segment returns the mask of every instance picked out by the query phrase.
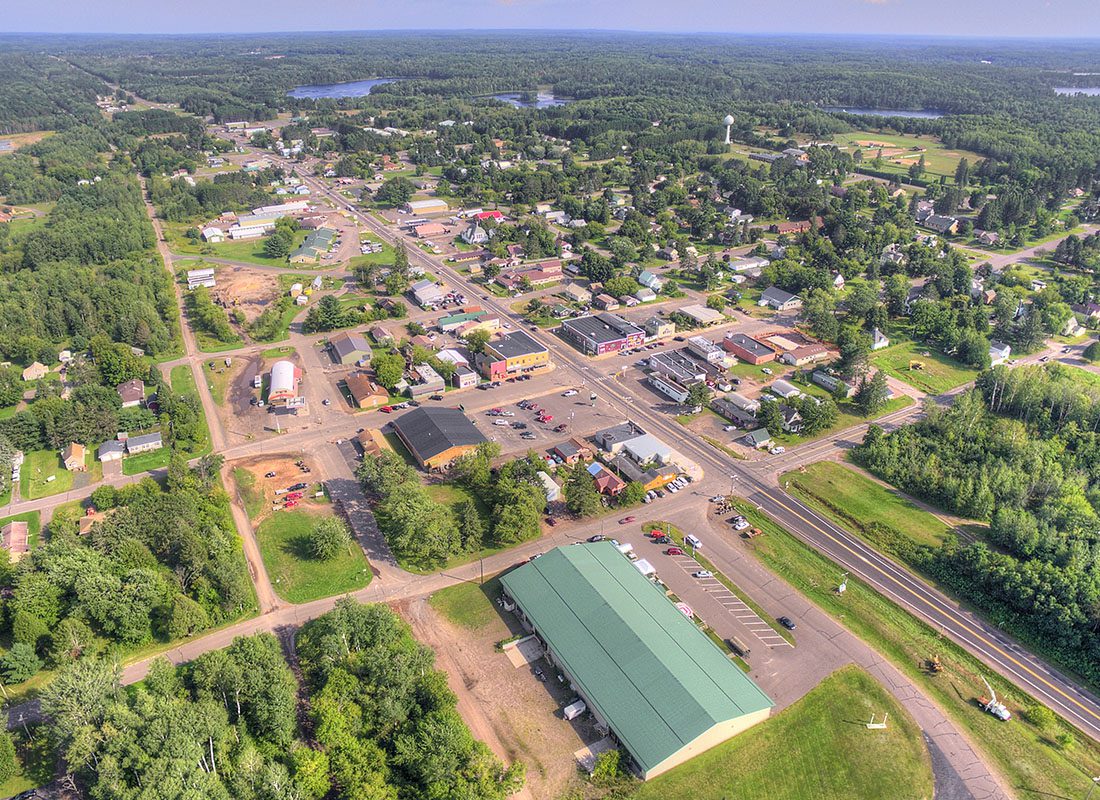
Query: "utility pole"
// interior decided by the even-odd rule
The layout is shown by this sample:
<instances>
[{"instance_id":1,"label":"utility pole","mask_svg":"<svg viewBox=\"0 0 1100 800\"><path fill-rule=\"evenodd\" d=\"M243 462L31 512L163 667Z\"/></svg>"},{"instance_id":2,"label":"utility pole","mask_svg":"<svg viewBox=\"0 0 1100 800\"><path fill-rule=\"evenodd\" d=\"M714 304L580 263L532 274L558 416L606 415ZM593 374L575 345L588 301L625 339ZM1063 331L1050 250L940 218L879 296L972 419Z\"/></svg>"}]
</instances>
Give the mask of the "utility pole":
<instances>
[{"instance_id":1,"label":"utility pole","mask_svg":"<svg viewBox=\"0 0 1100 800\"><path fill-rule=\"evenodd\" d=\"M1091 797L1098 783L1100 783L1100 777L1092 777L1092 784L1087 795L1086 794L1085 800L1090 800Z\"/></svg>"}]
</instances>

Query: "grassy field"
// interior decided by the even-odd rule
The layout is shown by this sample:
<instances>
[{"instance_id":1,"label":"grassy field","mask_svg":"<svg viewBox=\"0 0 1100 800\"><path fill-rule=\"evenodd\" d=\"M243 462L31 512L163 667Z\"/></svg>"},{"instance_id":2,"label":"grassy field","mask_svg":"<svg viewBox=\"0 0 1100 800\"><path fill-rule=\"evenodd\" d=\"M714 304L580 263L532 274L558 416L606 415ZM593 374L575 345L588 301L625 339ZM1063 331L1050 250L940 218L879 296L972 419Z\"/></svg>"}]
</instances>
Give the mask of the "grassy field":
<instances>
[{"instance_id":1,"label":"grassy field","mask_svg":"<svg viewBox=\"0 0 1100 800\"><path fill-rule=\"evenodd\" d=\"M834 135L833 140L839 146L846 146L851 154L860 149L863 153L863 163L870 168L880 147L860 147L857 142L873 142L883 144L884 155L881 170L907 175L909 167L923 154L925 158L925 178L938 178L945 175L952 183L958 163L965 157L972 167L981 160L981 156L967 151L947 149L938 139L931 137L911 136L863 131ZM898 149L904 151L892 156L890 151Z\"/></svg>"},{"instance_id":2,"label":"grassy field","mask_svg":"<svg viewBox=\"0 0 1100 800\"><path fill-rule=\"evenodd\" d=\"M191 368L187 365L179 365L171 369L170 380L172 391L180 395L193 397L203 418L202 425L203 436L201 441L192 448L182 450L189 458L207 454L211 448L208 422L205 417Z\"/></svg>"},{"instance_id":3,"label":"grassy field","mask_svg":"<svg viewBox=\"0 0 1100 800\"><path fill-rule=\"evenodd\" d=\"M134 475L156 469L167 468L171 455L171 449L163 446L161 449L147 452L124 458L122 462L122 472L127 475Z\"/></svg>"},{"instance_id":4,"label":"grassy field","mask_svg":"<svg viewBox=\"0 0 1100 800\"><path fill-rule=\"evenodd\" d=\"M247 514L251 520L255 520L262 514L266 507L266 499L262 491L257 487L255 475L249 470L236 466L231 472Z\"/></svg>"},{"instance_id":5,"label":"grassy field","mask_svg":"<svg viewBox=\"0 0 1100 800\"><path fill-rule=\"evenodd\" d=\"M359 544L353 541L346 552L329 561L321 561L311 558L308 553L308 534L312 524L320 515L297 510L274 513L257 527L256 536L264 563L277 594L286 601L298 604L325 597L356 591L367 586L372 576L368 562Z\"/></svg>"},{"instance_id":6,"label":"grassy field","mask_svg":"<svg viewBox=\"0 0 1100 800\"><path fill-rule=\"evenodd\" d=\"M976 378L978 372L918 342L910 340L902 340L872 355L871 361L874 366L889 375L921 390L933 394L941 394ZM910 370L909 365L912 360L923 362L925 368L918 370Z\"/></svg>"},{"instance_id":7,"label":"grassy field","mask_svg":"<svg viewBox=\"0 0 1100 800\"><path fill-rule=\"evenodd\" d=\"M775 717L647 783L630 795L631 800L689 800L733 798L740 800L842 800L930 800L933 793L932 767L919 727L886 690L868 674L854 667L845 667L830 676L799 701ZM887 730L868 730L864 724L872 714L890 713Z\"/></svg>"},{"instance_id":8,"label":"grassy field","mask_svg":"<svg viewBox=\"0 0 1100 800\"><path fill-rule=\"evenodd\" d=\"M1023 692L994 673L956 645L856 578L848 577L846 594L838 595L833 591L843 570L839 566L798 541L751 504L743 501L737 503L738 510L765 533L745 544L747 548L769 568L894 664L941 708L970 737L992 766L1021 797L1078 797L1089 791L1089 775L1100 775L1100 746L1060 720L1048 729L1038 729L1019 716L1006 725L978 707L975 699L984 692L982 677L989 679L998 695L1015 714L1035 702ZM925 668L927 658L938 654L944 671L934 675ZM1063 734L1067 738L1064 744L1057 743Z\"/></svg>"},{"instance_id":9,"label":"grassy field","mask_svg":"<svg viewBox=\"0 0 1100 800\"><path fill-rule=\"evenodd\" d=\"M164 228L170 249L175 253L183 255L206 256L265 266L274 266L292 269L301 269L301 265L291 265L284 259L272 259L263 254L266 237L237 241L227 241L219 243L194 242L184 237L184 232L191 226L177 223L165 223ZM306 238L308 231L301 230L295 232L291 250L297 248Z\"/></svg>"},{"instance_id":10,"label":"grassy field","mask_svg":"<svg viewBox=\"0 0 1100 800\"><path fill-rule=\"evenodd\" d=\"M938 548L951 532L950 526L899 493L841 464L826 461L809 465L804 471L792 471L784 474L782 479L788 486L788 491L835 520L844 527L870 540L875 545L896 555L897 549L890 546L892 542L881 540L889 534L875 535L875 524L887 526L915 543Z\"/></svg>"},{"instance_id":11,"label":"grassy field","mask_svg":"<svg viewBox=\"0 0 1100 800\"><path fill-rule=\"evenodd\" d=\"M429 600L431 606L445 618L455 625L473 630L478 630L500 619L493 605L501 593L501 584L498 576L492 576L483 585L473 582L456 584L434 593Z\"/></svg>"},{"instance_id":12,"label":"grassy field","mask_svg":"<svg viewBox=\"0 0 1100 800\"><path fill-rule=\"evenodd\" d=\"M20 492L23 499L30 500L58 494L71 490L77 473L66 470L61 460L60 452L53 450L40 450L27 453L21 469ZM94 450L87 448L85 462L87 466L87 481L92 484L102 479L102 464L96 460ZM47 479L51 476L55 478L51 481Z\"/></svg>"}]
</instances>

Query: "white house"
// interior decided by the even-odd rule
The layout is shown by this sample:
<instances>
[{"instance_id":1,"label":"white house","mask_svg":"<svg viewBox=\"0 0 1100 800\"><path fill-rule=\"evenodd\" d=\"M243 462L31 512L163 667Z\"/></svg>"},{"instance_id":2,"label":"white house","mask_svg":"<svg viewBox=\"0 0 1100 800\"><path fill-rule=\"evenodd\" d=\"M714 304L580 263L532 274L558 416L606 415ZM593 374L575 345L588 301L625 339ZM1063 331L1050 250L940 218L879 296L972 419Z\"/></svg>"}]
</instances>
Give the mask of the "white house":
<instances>
[{"instance_id":1,"label":"white house","mask_svg":"<svg viewBox=\"0 0 1100 800\"><path fill-rule=\"evenodd\" d=\"M1008 344L996 341L991 341L989 351L992 365L994 366L1005 363L1009 358L1012 350Z\"/></svg>"},{"instance_id":2,"label":"white house","mask_svg":"<svg viewBox=\"0 0 1100 800\"><path fill-rule=\"evenodd\" d=\"M871 350L876 351L889 346L890 342L889 338L879 329L877 327L872 330L872 339Z\"/></svg>"}]
</instances>

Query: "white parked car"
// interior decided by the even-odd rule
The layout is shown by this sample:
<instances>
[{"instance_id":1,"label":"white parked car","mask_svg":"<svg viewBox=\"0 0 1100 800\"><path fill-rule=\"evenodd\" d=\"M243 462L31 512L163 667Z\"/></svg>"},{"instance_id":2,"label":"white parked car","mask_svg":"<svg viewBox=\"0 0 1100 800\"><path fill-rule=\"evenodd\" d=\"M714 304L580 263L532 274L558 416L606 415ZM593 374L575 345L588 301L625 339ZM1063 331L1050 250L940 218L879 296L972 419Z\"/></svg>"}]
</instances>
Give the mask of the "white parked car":
<instances>
[{"instance_id":1,"label":"white parked car","mask_svg":"<svg viewBox=\"0 0 1100 800\"><path fill-rule=\"evenodd\" d=\"M763 374L768 375L772 375L773 371L769 368L764 367L762 370Z\"/></svg>"},{"instance_id":2,"label":"white parked car","mask_svg":"<svg viewBox=\"0 0 1100 800\"><path fill-rule=\"evenodd\" d=\"M498 426L502 426L507 427L511 424L504 420L498 419L499 420L494 420L493 425Z\"/></svg>"},{"instance_id":3,"label":"white parked car","mask_svg":"<svg viewBox=\"0 0 1100 800\"><path fill-rule=\"evenodd\" d=\"M570 397L575 396L580 393L574 389L569 389L561 395L564 397Z\"/></svg>"},{"instance_id":4,"label":"white parked car","mask_svg":"<svg viewBox=\"0 0 1100 800\"><path fill-rule=\"evenodd\" d=\"M734 519L733 525L734 529L739 531L749 527L748 521L743 517L738 517Z\"/></svg>"},{"instance_id":5,"label":"white parked car","mask_svg":"<svg viewBox=\"0 0 1100 800\"><path fill-rule=\"evenodd\" d=\"M692 576L698 579L704 579L713 577L713 573L708 570L700 570L693 573Z\"/></svg>"},{"instance_id":6,"label":"white parked car","mask_svg":"<svg viewBox=\"0 0 1100 800\"><path fill-rule=\"evenodd\" d=\"M777 455L785 453L785 446L777 446L772 448L769 452L773 455Z\"/></svg>"}]
</instances>

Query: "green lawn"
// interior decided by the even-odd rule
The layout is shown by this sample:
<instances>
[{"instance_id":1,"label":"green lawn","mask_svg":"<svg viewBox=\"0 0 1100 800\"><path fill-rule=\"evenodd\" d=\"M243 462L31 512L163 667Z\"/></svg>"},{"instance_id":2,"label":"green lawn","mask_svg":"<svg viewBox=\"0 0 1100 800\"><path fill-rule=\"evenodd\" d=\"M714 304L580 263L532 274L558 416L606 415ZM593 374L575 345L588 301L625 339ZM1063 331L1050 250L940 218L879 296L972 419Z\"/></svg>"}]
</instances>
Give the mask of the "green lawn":
<instances>
[{"instance_id":1,"label":"green lawn","mask_svg":"<svg viewBox=\"0 0 1100 800\"><path fill-rule=\"evenodd\" d=\"M276 511L257 527L256 536L264 563L277 594L286 601L297 604L361 589L368 585L372 576L368 561L359 544L353 541L346 552L329 561L319 561L310 557L307 550L308 534L312 524L320 515L302 511Z\"/></svg>"},{"instance_id":2,"label":"green lawn","mask_svg":"<svg viewBox=\"0 0 1100 800\"><path fill-rule=\"evenodd\" d=\"M236 466L231 472L240 497L244 505L247 514L251 520L255 520L262 514L266 507L266 499L262 491L257 487L255 475L249 470Z\"/></svg>"},{"instance_id":3,"label":"green lawn","mask_svg":"<svg viewBox=\"0 0 1100 800\"><path fill-rule=\"evenodd\" d=\"M183 255L206 256L265 266L276 266L291 269L301 269L301 265L290 265L285 259L273 259L264 255L264 248L267 237L237 241L228 241L212 244L204 242L193 242L183 235L189 226L181 224L164 223L165 234L172 252ZM298 247L306 238L308 231L300 230L295 233L291 249Z\"/></svg>"},{"instance_id":4,"label":"green lawn","mask_svg":"<svg viewBox=\"0 0 1100 800\"><path fill-rule=\"evenodd\" d=\"M15 775L0 784L0 797L12 797L33 788L46 785L55 778L56 759L47 737L40 731L33 731L37 735L29 740L22 730L17 729L12 732L15 741L19 768Z\"/></svg>"},{"instance_id":5,"label":"green lawn","mask_svg":"<svg viewBox=\"0 0 1100 800\"><path fill-rule=\"evenodd\" d=\"M971 152L947 149L937 138L911 136L865 131L856 131L849 133L837 134L832 138L838 145L847 146L850 153L862 148L864 165L870 168L879 148L875 147L860 147L855 143L871 141L888 145L882 149L900 148L905 152L892 156L884 154L881 170L907 175L911 158L914 163L923 154L925 158L925 179L945 176L953 183L956 168L960 160L967 158L972 167L981 160L981 156ZM893 163L897 160L903 160L901 164ZM911 148L920 148L919 152Z\"/></svg>"},{"instance_id":6,"label":"green lawn","mask_svg":"<svg viewBox=\"0 0 1100 800\"><path fill-rule=\"evenodd\" d=\"M484 585L475 582L461 583L448 587L432 594L429 601L432 607L450 622L458 626L473 630L484 628L495 621L500 622L500 618L494 606L495 601L501 595L501 585L498 575L487 579Z\"/></svg>"},{"instance_id":7,"label":"green lawn","mask_svg":"<svg viewBox=\"0 0 1100 800\"><path fill-rule=\"evenodd\" d=\"M785 473L782 478L790 493L813 506L842 526L864 537L877 547L898 555L896 543L892 541L894 531L915 543L935 547L939 547L951 532L951 528L933 514L921 508L897 491L886 487L860 473L835 462L825 461L809 465L804 472L794 471Z\"/></svg>"},{"instance_id":8,"label":"green lawn","mask_svg":"<svg viewBox=\"0 0 1100 800\"><path fill-rule=\"evenodd\" d=\"M1079 797L1089 791L1089 775L1100 775L1100 746L1060 719L1050 730L1039 730L1018 716L1006 725L980 709L975 699L983 693L982 677L989 679L998 695L1014 713L1033 704L1032 699L925 624L854 577L847 578L847 593L838 596L834 590L844 569L795 539L751 504L740 500L736 508L765 534L746 543L746 547L769 568L890 661L932 699L970 736L991 766L1000 772L1021 797ZM944 671L936 676L926 671L924 662L935 654L940 657ZM1055 744L1060 733L1072 737L1065 747Z\"/></svg>"},{"instance_id":9,"label":"green lawn","mask_svg":"<svg viewBox=\"0 0 1100 800\"><path fill-rule=\"evenodd\" d=\"M872 355L872 364L883 372L923 391L933 394L941 394L976 378L977 371L939 353L935 349L911 340L902 340ZM910 361L922 361L924 369L910 370Z\"/></svg>"},{"instance_id":10,"label":"green lawn","mask_svg":"<svg viewBox=\"0 0 1100 800\"><path fill-rule=\"evenodd\" d=\"M0 518L0 528L14 521L23 521L28 523L28 547L32 550L37 546L41 529L40 516L40 512L36 511L30 511L2 518Z\"/></svg>"},{"instance_id":11,"label":"green lawn","mask_svg":"<svg viewBox=\"0 0 1100 800\"><path fill-rule=\"evenodd\" d=\"M66 492L72 489L76 473L64 469L59 450L40 450L27 453L21 469L20 491L23 499L31 500ZM87 469L87 481L92 484L102 479L102 464L95 459L95 451L91 448L87 448L85 462ZM48 480L50 476L54 477L53 481Z\"/></svg>"},{"instance_id":12,"label":"green lawn","mask_svg":"<svg viewBox=\"0 0 1100 800\"><path fill-rule=\"evenodd\" d=\"M837 671L782 713L675 769L644 784L630 795L631 800L717 800L727 798L742 800L930 800L934 789L931 763L918 726L889 693L868 674L851 665ZM880 716L889 713L887 730L868 730L864 724L874 714Z\"/></svg>"},{"instance_id":13,"label":"green lawn","mask_svg":"<svg viewBox=\"0 0 1100 800\"><path fill-rule=\"evenodd\" d=\"M160 449L127 457L122 460L122 472L127 475L134 475L153 470L166 468L170 460L171 450L168 446Z\"/></svg>"},{"instance_id":14,"label":"green lawn","mask_svg":"<svg viewBox=\"0 0 1100 800\"><path fill-rule=\"evenodd\" d=\"M190 458L204 455L210 452L211 447L208 423L205 417L191 368L187 365L179 365L172 368L170 375L171 388L175 394L193 397L199 408L199 413L203 415L201 441L192 447L181 451Z\"/></svg>"}]
</instances>

